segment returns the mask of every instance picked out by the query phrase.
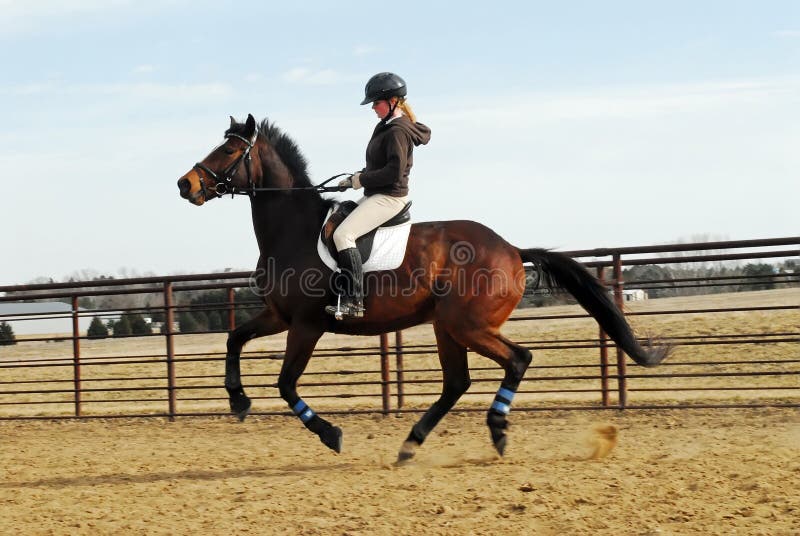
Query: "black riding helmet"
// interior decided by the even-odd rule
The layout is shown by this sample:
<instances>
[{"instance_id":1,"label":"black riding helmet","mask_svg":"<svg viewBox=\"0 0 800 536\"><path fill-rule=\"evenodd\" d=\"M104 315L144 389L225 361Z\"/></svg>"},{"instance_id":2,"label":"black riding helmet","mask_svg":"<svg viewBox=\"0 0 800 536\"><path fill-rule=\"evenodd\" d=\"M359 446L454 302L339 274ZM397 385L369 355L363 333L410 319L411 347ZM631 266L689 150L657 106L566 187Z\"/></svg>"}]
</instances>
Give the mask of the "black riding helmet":
<instances>
[{"instance_id":1,"label":"black riding helmet","mask_svg":"<svg viewBox=\"0 0 800 536\"><path fill-rule=\"evenodd\" d=\"M399 97L404 97L407 93L406 82L399 76L390 72L383 72L377 74L370 78L365 87L365 97L361 103L363 105L379 100L387 100L394 96Z\"/></svg>"}]
</instances>

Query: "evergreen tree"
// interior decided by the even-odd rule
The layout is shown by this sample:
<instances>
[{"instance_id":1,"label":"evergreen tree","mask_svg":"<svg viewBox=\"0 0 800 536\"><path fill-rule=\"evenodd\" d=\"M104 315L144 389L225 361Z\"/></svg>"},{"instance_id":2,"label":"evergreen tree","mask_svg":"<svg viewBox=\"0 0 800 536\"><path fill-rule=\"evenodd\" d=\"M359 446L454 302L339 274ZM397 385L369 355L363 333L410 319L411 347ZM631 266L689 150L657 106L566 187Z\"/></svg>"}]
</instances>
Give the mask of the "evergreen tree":
<instances>
[{"instance_id":1,"label":"evergreen tree","mask_svg":"<svg viewBox=\"0 0 800 536\"><path fill-rule=\"evenodd\" d=\"M195 331L208 331L209 322L208 317L205 311L197 311L188 313L194 318L196 325Z\"/></svg>"},{"instance_id":2,"label":"evergreen tree","mask_svg":"<svg viewBox=\"0 0 800 536\"><path fill-rule=\"evenodd\" d=\"M246 322L258 314L263 308L263 303L262 299L255 295L252 290L248 288L235 291L234 301L235 303L235 324L238 326Z\"/></svg>"},{"instance_id":3,"label":"evergreen tree","mask_svg":"<svg viewBox=\"0 0 800 536\"><path fill-rule=\"evenodd\" d=\"M131 335L131 326L127 315L122 315L119 321L114 324L114 337L118 337L127 336Z\"/></svg>"},{"instance_id":4,"label":"evergreen tree","mask_svg":"<svg viewBox=\"0 0 800 536\"><path fill-rule=\"evenodd\" d=\"M150 324L148 324L140 314L131 314L128 319L131 329L131 333L135 335L149 334L152 333L152 328Z\"/></svg>"},{"instance_id":5,"label":"evergreen tree","mask_svg":"<svg viewBox=\"0 0 800 536\"><path fill-rule=\"evenodd\" d=\"M0 345L13 345L17 344L16 338L11 325L4 321L5 322L0 322Z\"/></svg>"},{"instance_id":6,"label":"evergreen tree","mask_svg":"<svg viewBox=\"0 0 800 536\"><path fill-rule=\"evenodd\" d=\"M220 311L215 310L208 313L208 329L212 331L217 331L224 330L225 328Z\"/></svg>"},{"instance_id":7,"label":"evergreen tree","mask_svg":"<svg viewBox=\"0 0 800 536\"><path fill-rule=\"evenodd\" d=\"M90 339L100 339L108 337L109 333L107 328L100 319L99 317L94 317L88 329L87 334Z\"/></svg>"},{"instance_id":8,"label":"evergreen tree","mask_svg":"<svg viewBox=\"0 0 800 536\"><path fill-rule=\"evenodd\" d=\"M196 321L191 313L186 312L179 314L179 324L181 332L186 333L194 332L198 331L198 326Z\"/></svg>"},{"instance_id":9,"label":"evergreen tree","mask_svg":"<svg viewBox=\"0 0 800 536\"><path fill-rule=\"evenodd\" d=\"M97 307L92 297L80 297L78 301L79 307L86 309L96 309Z\"/></svg>"},{"instance_id":10,"label":"evergreen tree","mask_svg":"<svg viewBox=\"0 0 800 536\"><path fill-rule=\"evenodd\" d=\"M742 287L743 290L766 290L775 288L775 283L773 277L775 274L775 269L772 265L761 263L757 264L747 264L743 270L743 275L748 276L756 276L759 278L754 280L754 282L745 284Z\"/></svg>"},{"instance_id":11,"label":"evergreen tree","mask_svg":"<svg viewBox=\"0 0 800 536\"><path fill-rule=\"evenodd\" d=\"M238 308L235 311L235 322L236 326L240 326L249 320L252 316L250 309L244 310Z\"/></svg>"}]
</instances>

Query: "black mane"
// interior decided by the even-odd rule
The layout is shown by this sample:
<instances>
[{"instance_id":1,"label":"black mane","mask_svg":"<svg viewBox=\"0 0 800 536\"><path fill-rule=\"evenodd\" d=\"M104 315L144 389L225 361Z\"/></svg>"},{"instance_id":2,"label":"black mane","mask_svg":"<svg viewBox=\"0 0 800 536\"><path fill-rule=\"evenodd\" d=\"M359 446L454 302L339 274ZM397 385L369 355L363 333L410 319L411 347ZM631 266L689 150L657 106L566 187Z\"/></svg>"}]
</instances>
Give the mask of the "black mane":
<instances>
[{"instance_id":1,"label":"black mane","mask_svg":"<svg viewBox=\"0 0 800 536\"><path fill-rule=\"evenodd\" d=\"M313 184L308 174L308 163L306 159L295 142L285 133L267 118L264 118L259 125L259 135L275 149L284 164L289 170L295 181L295 186L312 186ZM245 128L245 123L237 123L226 132L242 134Z\"/></svg>"}]
</instances>

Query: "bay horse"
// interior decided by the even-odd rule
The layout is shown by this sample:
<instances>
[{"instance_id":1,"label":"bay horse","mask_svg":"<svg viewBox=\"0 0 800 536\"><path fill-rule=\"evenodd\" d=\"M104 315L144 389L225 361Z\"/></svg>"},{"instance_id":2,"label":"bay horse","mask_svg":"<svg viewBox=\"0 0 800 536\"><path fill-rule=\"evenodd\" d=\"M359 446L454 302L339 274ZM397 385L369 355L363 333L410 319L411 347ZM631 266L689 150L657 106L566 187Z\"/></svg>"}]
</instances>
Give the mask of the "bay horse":
<instances>
[{"instance_id":1,"label":"bay horse","mask_svg":"<svg viewBox=\"0 0 800 536\"><path fill-rule=\"evenodd\" d=\"M240 352L247 341L288 330L286 349L278 381L279 393L302 423L333 451L341 452L343 431L315 413L299 396L296 385L323 333L375 335L432 322L443 376L442 394L411 429L399 452L398 461L409 460L428 435L471 385L466 351L471 350L496 362L506 373L486 419L494 447L501 456L506 448L507 418L515 392L532 360L532 352L504 337L499 330L523 297L526 277L523 263L533 263L568 292L593 316L608 336L638 364L649 367L659 364L668 354L669 347L642 347L604 286L580 264L566 255L542 249L518 249L485 226L472 221L442 221L415 223L411 227L404 259L399 267L365 278L365 317L338 321L325 313L325 306L335 301L335 292L330 284L333 273L321 260L316 249L317 239L332 201L324 199L319 192L339 189L313 186L307 172L307 163L294 141L265 118L259 125L251 114L243 124L231 119L224 142L178 180L180 195L197 206L226 194L247 194L250 198L253 226L260 253L258 284L266 309L228 334L225 383L231 411L243 420L251 406L240 378Z\"/></svg>"}]
</instances>

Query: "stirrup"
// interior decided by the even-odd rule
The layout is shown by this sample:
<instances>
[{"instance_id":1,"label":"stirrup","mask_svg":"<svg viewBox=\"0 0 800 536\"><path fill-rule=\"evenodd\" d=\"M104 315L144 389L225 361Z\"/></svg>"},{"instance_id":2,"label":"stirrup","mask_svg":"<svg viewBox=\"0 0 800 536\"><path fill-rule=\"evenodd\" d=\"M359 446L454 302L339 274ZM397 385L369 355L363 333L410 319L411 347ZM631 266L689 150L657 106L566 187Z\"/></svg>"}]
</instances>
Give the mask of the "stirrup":
<instances>
[{"instance_id":1,"label":"stirrup","mask_svg":"<svg viewBox=\"0 0 800 536\"><path fill-rule=\"evenodd\" d=\"M364 306L356 303L348 302L342 305L342 295L337 295L337 306L326 306L325 311L329 314L333 315L335 319L341 321L346 317L353 318L363 318L365 311Z\"/></svg>"}]
</instances>

